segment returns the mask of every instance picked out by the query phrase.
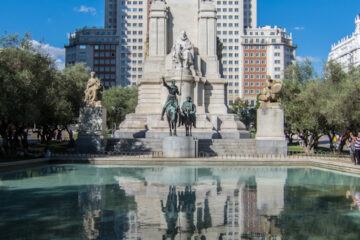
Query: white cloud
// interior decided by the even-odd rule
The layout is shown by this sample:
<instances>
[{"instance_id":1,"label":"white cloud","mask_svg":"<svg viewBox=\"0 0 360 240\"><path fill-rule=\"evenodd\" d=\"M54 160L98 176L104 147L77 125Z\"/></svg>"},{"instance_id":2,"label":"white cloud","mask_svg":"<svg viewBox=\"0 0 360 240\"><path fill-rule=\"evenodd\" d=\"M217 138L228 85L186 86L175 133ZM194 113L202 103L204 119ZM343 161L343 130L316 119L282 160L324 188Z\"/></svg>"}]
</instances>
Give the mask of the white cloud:
<instances>
[{"instance_id":1,"label":"white cloud","mask_svg":"<svg viewBox=\"0 0 360 240\"><path fill-rule=\"evenodd\" d=\"M296 59L298 62L305 62L303 61L309 60L314 63L322 61L321 60L320 58L308 56L306 57L297 56Z\"/></svg>"},{"instance_id":2,"label":"white cloud","mask_svg":"<svg viewBox=\"0 0 360 240\"><path fill-rule=\"evenodd\" d=\"M64 48L60 48L54 47L48 44L42 43L35 40L32 40L32 44L34 48L40 51L41 53L46 54L52 58L53 59L54 59L56 66L59 70L61 70L65 68L65 50Z\"/></svg>"},{"instance_id":3,"label":"white cloud","mask_svg":"<svg viewBox=\"0 0 360 240\"><path fill-rule=\"evenodd\" d=\"M294 26L294 30L300 31L305 29L305 27L296 26L295 28Z\"/></svg>"},{"instance_id":4,"label":"white cloud","mask_svg":"<svg viewBox=\"0 0 360 240\"><path fill-rule=\"evenodd\" d=\"M90 7L83 5L79 6L81 7L75 7L74 10L75 12L86 13L91 13L93 16L96 15L96 9L94 7Z\"/></svg>"}]
</instances>

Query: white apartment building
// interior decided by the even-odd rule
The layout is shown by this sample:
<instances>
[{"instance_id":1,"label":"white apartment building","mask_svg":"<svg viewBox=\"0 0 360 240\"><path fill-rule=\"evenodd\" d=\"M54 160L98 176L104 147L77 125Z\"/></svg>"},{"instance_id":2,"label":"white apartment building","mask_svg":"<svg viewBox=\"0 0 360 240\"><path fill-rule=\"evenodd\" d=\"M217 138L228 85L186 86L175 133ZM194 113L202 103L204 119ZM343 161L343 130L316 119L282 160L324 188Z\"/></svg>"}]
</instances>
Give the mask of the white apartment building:
<instances>
[{"instance_id":1,"label":"white apartment building","mask_svg":"<svg viewBox=\"0 0 360 240\"><path fill-rule=\"evenodd\" d=\"M332 45L330 54L329 52L328 61L333 60L339 63L344 67L345 71L348 71L350 65L359 66L360 64L360 14L356 16L355 21L355 32L351 35L344 38L337 43Z\"/></svg>"}]
</instances>

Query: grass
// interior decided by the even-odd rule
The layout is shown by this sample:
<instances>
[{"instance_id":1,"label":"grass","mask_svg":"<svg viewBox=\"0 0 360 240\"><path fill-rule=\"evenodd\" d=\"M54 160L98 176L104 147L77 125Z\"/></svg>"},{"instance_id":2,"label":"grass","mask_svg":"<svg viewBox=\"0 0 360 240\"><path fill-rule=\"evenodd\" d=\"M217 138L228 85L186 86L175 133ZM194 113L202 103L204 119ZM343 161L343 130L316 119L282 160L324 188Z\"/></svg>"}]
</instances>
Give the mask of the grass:
<instances>
[{"instance_id":1,"label":"grass","mask_svg":"<svg viewBox=\"0 0 360 240\"><path fill-rule=\"evenodd\" d=\"M0 156L0 161L1 163L6 162L29 160L43 157L43 153L47 147L51 152L52 153L66 153L73 152L75 148L69 148L68 146L69 142L68 141L60 142L54 141L49 145L38 143L33 143L29 144L29 151L30 155L28 156ZM20 152L23 149L19 149Z\"/></svg>"},{"instance_id":2,"label":"grass","mask_svg":"<svg viewBox=\"0 0 360 240\"><path fill-rule=\"evenodd\" d=\"M316 153L311 154L305 153L304 148L299 145L288 145L288 152L296 152L291 155L313 156L315 155L323 157L346 158L350 157L349 156L349 152L347 151L345 151L340 154L336 152L337 153L332 153L329 148L322 147L318 147L315 152Z\"/></svg>"},{"instance_id":3,"label":"grass","mask_svg":"<svg viewBox=\"0 0 360 240\"><path fill-rule=\"evenodd\" d=\"M288 145L288 152L304 152L304 149L299 145Z\"/></svg>"},{"instance_id":4,"label":"grass","mask_svg":"<svg viewBox=\"0 0 360 240\"><path fill-rule=\"evenodd\" d=\"M53 153L60 153L69 152L74 149L70 149L68 146L69 142L68 141L60 142L55 141L50 144L50 145L38 143L34 143L29 145L29 151L32 152L42 152L46 149L44 148L49 148L49 150Z\"/></svg>"}]
</instances>

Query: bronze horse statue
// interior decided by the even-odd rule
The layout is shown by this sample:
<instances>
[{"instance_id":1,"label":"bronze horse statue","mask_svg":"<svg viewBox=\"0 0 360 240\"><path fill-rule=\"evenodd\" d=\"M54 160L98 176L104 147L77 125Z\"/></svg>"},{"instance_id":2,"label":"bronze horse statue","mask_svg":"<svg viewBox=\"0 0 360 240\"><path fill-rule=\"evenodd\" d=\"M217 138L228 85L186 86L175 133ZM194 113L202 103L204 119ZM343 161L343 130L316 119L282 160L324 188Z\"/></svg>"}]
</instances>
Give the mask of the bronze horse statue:
<instances>
[{"instance_id":1,"label":"bronze horse statue","mask_svg":"<svg viewBox=\"0 0 360 240\"><path fill-rule=\"evenodd\" d=\"M192 126L194 126L195 125L194 120L191 114L189 109L186 109L181 115L180 117L179 126L181 125L185 125L186 135L187 136L192 136Z\"/></svg>"},{"instance_id":2,"label":"bronze horse statue","mask_svg":"<svg viewBox=\"0 0 360 240\"><path fill-rule=\"evenodd\" d=\"M178 108L172 103L167 106L166 110L165 110L170 132L169 133L170 136L177 136L176 127L179 117L179 108Z\"/></svg>"}]
</instances>

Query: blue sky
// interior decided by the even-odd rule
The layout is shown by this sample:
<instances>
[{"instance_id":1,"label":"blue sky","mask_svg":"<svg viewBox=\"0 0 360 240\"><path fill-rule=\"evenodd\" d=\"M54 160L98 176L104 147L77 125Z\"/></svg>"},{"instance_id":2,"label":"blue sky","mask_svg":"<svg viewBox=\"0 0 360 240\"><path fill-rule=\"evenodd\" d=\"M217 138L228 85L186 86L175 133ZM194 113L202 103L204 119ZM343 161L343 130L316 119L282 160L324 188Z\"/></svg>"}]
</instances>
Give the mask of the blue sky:
<instances>
[{"instance_id":1,"label":"blue sky","mask_svg":"<svg viewBox=\"0 0 360 240\"><path fill-rule=\"evenodd\" d=\"M354 20L356 15L360 13L360 0L258 0L258 26L271 25L276 25L287 29L287 31L293 33L294 42L298 47L297 56L301 58L309 57L314 61L319 71L322 64L327 58L331 45L347 35L351 34L354 30ZM63 47L67 42L67 33L72 32L77 28L85 26L103 26L104 22L104 0L1 0L0 17L0 32L8 31L22 34L27 31L31 32L34 40L41 41L49 45L42 46L47 50L56 58L63 59Z\"/></svg>"}]
</instances>

